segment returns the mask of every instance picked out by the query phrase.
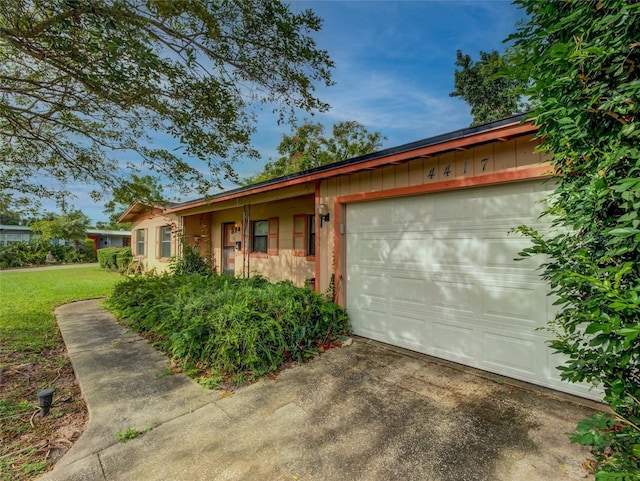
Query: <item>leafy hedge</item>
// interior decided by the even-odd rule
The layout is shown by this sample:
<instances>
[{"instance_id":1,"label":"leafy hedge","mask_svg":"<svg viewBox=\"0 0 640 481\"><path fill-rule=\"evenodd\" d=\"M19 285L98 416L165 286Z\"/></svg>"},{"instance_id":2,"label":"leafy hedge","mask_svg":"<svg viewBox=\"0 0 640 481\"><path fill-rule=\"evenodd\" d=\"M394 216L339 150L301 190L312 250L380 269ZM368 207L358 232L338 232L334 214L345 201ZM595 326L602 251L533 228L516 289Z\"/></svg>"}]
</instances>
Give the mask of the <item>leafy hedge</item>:
<instances>
[{"instance_id":1,"label":"leafy hedge","mask_svg":"<svg viewBox=\"0 0 640 481\"><path fill-rule=\"evenodd\" d=\"M113 247L107 248L99 249L97 255L100 267L112 270L116 270L123 272L131 262L133 258L130 247Z\"/></svg>"},{"instance_id":2,"label":"leafy hedge","mask_svg":"<svg viewBox=\"0 0 640 481\"><path fill-rule=\"evenodd\" d=\"M223 380L239 384L279 369L288 360L302 361L316 354L323 343L349 331L347 314L342 308L306 288L299 288L288 282L270 283L262 277L243 279L222 275L203 276L199 274L128 278L117 285L106 304L119 318L134 330L151 339L155 345L181 362L188 373L205 375L199 380L213 386Z\"/></svg>"},{"instance_id":3,"label":"leafy hedge","mask_svg":"<svg viewBox=\"0 0 640 481\"><path fill-rule=\"evenodd\" d=\"M553 215L555 227L544 235L525 225L519 229L532 240L532 246L523 252L523 256L544 255L542 276L550 282L559 310L549 327L554 335L550 346L568 359L560 367L562 379L572 382L586 381L602 388L611 412L582 420L571 437L572 441L590 447L596 459L594 474L596 480L640 481L640 41L640 3L636 0L567 1L561 0L516 0L526 11L527 23L513 36L515 52L521 63L519 72L529 80L531 87L527 93L537 109L531 115L540 127L538 133L543 151L551 153L556 185L547 213Z\"/></svg>"},{"instance_id":4,"label":"leafy hedge","mask_svg":"<svg viewBox=\"0 0 640 481\"><path fill-rule=\"evenodd\" d=\"M91 262L95 260L94 242L90 239L86 242L77 250L75 246L67 245L68 246L54 245L48 241L41 241L37 239L29 243L25 242L13 243L5 247L0 247L0 269L27 267L47 264L47 254L50 252L54 263L74 263Z\"/></svg>"}]
</instances>

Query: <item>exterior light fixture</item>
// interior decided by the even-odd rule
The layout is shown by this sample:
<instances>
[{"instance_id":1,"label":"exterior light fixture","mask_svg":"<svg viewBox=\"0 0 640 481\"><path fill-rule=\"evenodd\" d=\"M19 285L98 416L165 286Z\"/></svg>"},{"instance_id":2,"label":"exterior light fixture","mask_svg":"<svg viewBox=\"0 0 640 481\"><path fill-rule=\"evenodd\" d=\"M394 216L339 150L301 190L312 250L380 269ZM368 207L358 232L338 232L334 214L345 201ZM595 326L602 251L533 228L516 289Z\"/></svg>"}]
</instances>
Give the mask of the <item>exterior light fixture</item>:
<instances>
[{"instance_id":1,"label":"exterior light fixture","mask_svg":"<svg viewBox=\"0 0 640 481\"><path fill-rule=\"evenodd\" d=\"M52 388L39 391L36 393L40 410L40 418L43 418L49 411L52 404L53 396L55 390Z\"/></svg>"},{"instance_id":2,"label":"exterior light fixture","mask_svg":"<svg viewBox=\"0 0 640 481\"><path fill-rule=\"evenodd\" d=\"M329 222L330 219L330 215L328 211L328 206L325 204L317 204L316 207L316 214L319 216L320 220L320 226L322 229L323 225L323 222Z\"/></svg>"},{"instance_id":3,"label":"exterior light fixture","mask_svg":"<svg viewBox=\"0 0 640 481\"><path fill-rule=\"evenodd\" d=\"M196 244L200 244L199 243L201 239L201 236L196 235L194 236L193 237L193 238Z\"/></svg>"}]
</instances>

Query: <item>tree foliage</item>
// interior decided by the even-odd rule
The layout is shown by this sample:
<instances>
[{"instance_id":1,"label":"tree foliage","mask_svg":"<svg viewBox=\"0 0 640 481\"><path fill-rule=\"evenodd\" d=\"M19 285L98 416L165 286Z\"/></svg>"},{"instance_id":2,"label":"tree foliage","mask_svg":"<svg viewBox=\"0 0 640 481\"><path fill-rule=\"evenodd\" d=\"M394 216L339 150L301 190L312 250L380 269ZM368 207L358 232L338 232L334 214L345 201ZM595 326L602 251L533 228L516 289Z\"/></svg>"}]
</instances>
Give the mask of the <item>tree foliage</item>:
<instances>
[{"instance_id":1,"label":"tree foliage","mask_svg":"<svg viewBox=\"0 0 640 481\"><path fill-rule=\"evenodd\" d=\"M47 241L55 239L60 239L70 241L79 241L86 238L86 232L90 222L89 218L79 210L73 210L55 217L36 221L30 224L31 230L39 234L42 241Z\"/></svg>"},{"instance_id":2,"label":"tree foliage","mask_svg":"<svg viewBox=\"0 0 640 481\"><path fill-rule=\"evenodd\" d=\"M563 378L571 382L586 381L603 388L612 414L595 416L580 423L572 440L591 447L598 461L596 479L640 480L640 2L622 0L578 1L517 0L531 18L513 37L522 59L522 76L533 81L529 94L538 102L534 115L544 151L552 152L557 186L547 213L553 216L555 228L544 235L526 227L519 228L533 240L533 246L525 251L524 255L545 254L544 277L549 280L560 309L550 327L555 334L551 346L569 359L561 368Z\"/></svg>"},{"instance_id":3,"label":"tree foliage","mask_svg":"<svg viewBox=\"0 0 640 481\"><path fill-rule=\"evenodd\" d=\"M283 121L299 109L314 111L328 108L315 95L316 85L331 85L330 70L333 65L325 50L318 49L310 34L321 29L321 21L310 9L296 13L279 0L172 1L158 0L2 0L0 8L0 190L11 189L22 194L51 197L69 181L97 182L106 191L140 167L165 176L175 185L203 193L226 177L233 177L232 163L238 156L255 157L258 153L249 145L256 111L263 103L279 112ZM152 144L153 137L170 136L182 145L179 150ZM135 162L122 161L123 152L134 153ZM203 166L190 163L195 160L203 162L211 175L202 175Z\"/></svg>"},{"instance_id":4,"label":"tree foliage","mask_svg":"<svg viewBox=\"0 0 640 481\"><path fill-rule=\"evenodd\" d=\"M455 65L461 69L456 69L454 76L454 91L450 93L450 97L460 97L471 106L471 113L473 117L472 126L501 119L517 113L522 113L530 107L523 100L523 95L528 79L515 77L510 73L511 59L507 56L501 56L499 52L495 50L489 53L480 50L480 59L475 63L469 55L457 50Z\"/></svg>"},{"instance_id":5,"label":"tree foliage","mask_svg":"<svg viewBox=\"0 0 640 481\"><path fill-rule=\"evenodd\" d=\"M4 209L0 208L0 224L5 225L21 225L23 220L22 213L8 209Z\"/></svg>"},{"instance_id":6,"label":"tree foliage","mask_svg":"<svg viewBox=\"0 0 640 481\"><path fill-rule=\"evenodd\" d=\"M326 137L324 125L317 123L313 123L307 120L298 126L294 126L291 135L283 135L277 151L282 156L275 161L267 163L262 173L244 180L242 184L247 185L322 166L373 152L379 149L386 138L379 132L370 132L361 124L355 121L345 121L334 124L332 128L332 136Z\"/></svg>"}]
</instances>

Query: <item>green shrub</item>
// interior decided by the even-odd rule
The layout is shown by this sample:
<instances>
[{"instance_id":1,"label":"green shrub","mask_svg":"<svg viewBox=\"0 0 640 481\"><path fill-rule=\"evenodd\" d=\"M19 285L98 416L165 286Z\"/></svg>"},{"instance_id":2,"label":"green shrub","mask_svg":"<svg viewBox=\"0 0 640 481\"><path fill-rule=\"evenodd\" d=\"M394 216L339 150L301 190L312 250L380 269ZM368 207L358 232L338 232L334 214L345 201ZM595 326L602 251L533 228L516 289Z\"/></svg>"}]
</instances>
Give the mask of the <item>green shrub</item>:
<instances>
[{"instance_id":1,"label":"green shrub","mask_svg":"<svg viewBox=\"0 0 640 481\"><path fill-rule=\"evenodd\" d=\"M95 260L94 245L92 239L87 239L84 245L78 249L73 245L55 245L48 241L43 241L39 239L35 239L28 243L23 242L11 244L5 247L0 248L0 268L11 268L35 266L46 264L47 256L50 252L55 263L70 263L89 262Z\"/></svg>"},{"instance_id":2,"label":"green shrub","mask_svg":"<svg viewBox=\"0 0 640 481\"><path fill-rule=\"evenodd\" d=\"M215 271L214 263L210 257L203 256L197 248L191 245L182 238L181 237L182 254L178 257L173 257L170 262L170 270L173 274L180 275L186 275L194 273L204 275L213 274Z\"/></svg>"},{"instance_id":3,"label":"green shrub","mask_svg":"<svg viewBox=\"0 0 640 481\"><path fill-rule=\"evenodd\" d=\"M89 238L84 240L82 250L83 259L87 262L94 262L97 260L97 256L95 246L94 240Z\"/></svg>"},{"instance_id":4,"label":"green shrub","mask_svg":"<svg viewBox=\"0 0 640 481\"><path fill-rule=\"evenodd\" d=\"M271 283L260 277L242 279L224 275L208 275L191 274L185 276L169 275L129 278L117 285L106 304L118 317L133 329L151 339L156 346L182 362L186 370L200 373L205 372L211 377L236 382L250 381L266 373L278 370L285 361L302 361L316 354L322 343L348 332L349 325L346 313L342 308L306 288L299 288L288 282Z\"/></svg>"},{"instance_id":5,"label":"green shrub","mask_svg":"<svg viewBox=\"0 0 640 481\"><path fill-rule=\"evenodd\" d=\"M31 265L31 261L33 256L33 250L30 244L23 242L18 243L14 243L0 249L0 268L24 267Z\"/></svg>"},{"instance_id":6,"label":"green shrub","mask_svg":"<svg viewBox=\"0 0 640 481\"><path fill-rule=\"evenodd\" d=\"M549 325L553 338L549 345L566 359L560 369L562 378L571 382L588 382L604 389L604 400L611 409L611 413L595 415L579 423L570 440L590 447L596 459L595 480L640 481L640 101L640 2L624 0L594 1L516 0L526 11L527 21L512 38L520 72L532 86L527 93L536 107L531 116L539 127L540 150L553 154L551 161L555 175L556 188L546 213L552 215L554 228L543 234L525 225L518 229L532 240L532 246L523 251L523 257L543 254L542 276L549 282L559 310Z\"/></svg>"},{"instance_id":7,"label":"green shrub","mask_svg":"<svg viewBox=\"0 0 640 481\"><path fill-rule=\"evenodd\" d=\"M127 269L133 258L130 248L126 247L127 248L120 248L117 252L115 257L116 267L118 271L123 272Z\"/></svg>"},{"instance_id":8,"label":"green shrub","mask_svg":"<svg viewBox=\"0 0 640 481\"><path fill-rule=\"evenodd\" d=\"M127 267L133 258L130 247L112 247L108 248L99 249L97 253L98 261L100 267L111 270L116 270L123 272Z\"/></svg>"}]
</instances>

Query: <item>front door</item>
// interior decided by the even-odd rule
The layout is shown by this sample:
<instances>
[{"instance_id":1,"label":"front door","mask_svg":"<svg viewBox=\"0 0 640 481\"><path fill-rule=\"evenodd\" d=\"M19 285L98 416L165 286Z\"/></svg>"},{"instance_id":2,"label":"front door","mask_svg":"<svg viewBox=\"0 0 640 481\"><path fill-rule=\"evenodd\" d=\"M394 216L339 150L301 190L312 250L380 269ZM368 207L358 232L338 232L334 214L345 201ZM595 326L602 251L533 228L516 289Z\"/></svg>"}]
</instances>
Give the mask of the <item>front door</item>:
<instances>
[{"instance_id":1,"label":"front door","mask_svg":"<svg viewBox=\"0 0 640 481\"><path fill-rule=\"evenodd\" d=\"M235 223L224 223L222 231L223 235L222 243L223 247L222 258L222 268L224 273L231 275L235 275L235 244L234 237Z\"/></svg>"}]
</instances>

